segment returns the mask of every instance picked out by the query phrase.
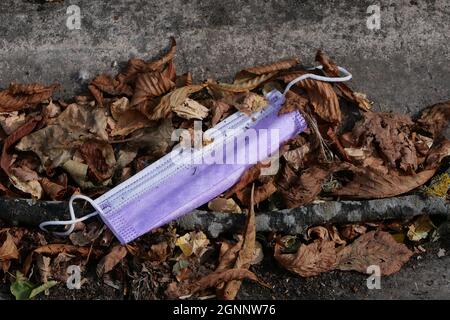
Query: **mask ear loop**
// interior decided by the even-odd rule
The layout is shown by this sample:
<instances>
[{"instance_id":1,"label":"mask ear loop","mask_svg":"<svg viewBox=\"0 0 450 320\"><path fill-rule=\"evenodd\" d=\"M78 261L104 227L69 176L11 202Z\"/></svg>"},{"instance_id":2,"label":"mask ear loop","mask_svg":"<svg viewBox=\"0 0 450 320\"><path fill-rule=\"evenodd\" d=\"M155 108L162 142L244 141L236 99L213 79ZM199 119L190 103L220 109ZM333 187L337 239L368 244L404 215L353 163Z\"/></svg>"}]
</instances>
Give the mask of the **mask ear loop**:
<instances>
[{"instance_id":1,"label":"mask ear loop","mask_svg":"<svg viewBox=\"0 0 450 320\"><path fill-rule=\"evenodd\" d=\"M290 90L293 85L301 81L309 78L321 81L330 82L344 82L348 81L352 79L352 74L345 69L345 68L338 66L337 69L345 75L342 77L330 77L322 76L310 73L304 74L294 79L290 82L289 82L284 91L283 94L284 96ZM324 66L320 65L312 68L308 68L307 70L312 70L317 69L322 70Z\"/></svg>"},{"instance_id":2,"label":"mask ear loop","mask_svg":"<svg viewBox=\"0 0 450 320\"><path fill-rule=\"evenodd\" d=\"M330 77L322 76L310 73L304 74L296 78L289 82L283 93L284 97L292 87L292 86L301 81L309 78L321 81L330 82L344 82L348 81L352 79L352 74L342 67L337 66L338 70L344 75L341 77ZM324 154L326 159L328 158L332 159L332 153L325 142L320 134L318 129L317 124L314 119L312 119L308 114L304 114L305 118L308 120L308 124L312 127L313 131L317 132L318 138ZM312 70L317 69L322 70L324 66L320 65L315 67L309 68L306 70ZM331 153L331 157L327 157L327 151Z\"/></svg>"},{"instance_id":3,"label":"mask ear loop","mask_svg":"<svg viewBox=\"0 0 450 320\"><path fill-rule=\"evenodd\" d=\"M39 225L40 229L46 232L49 232L46 227L49 226L66 226L70 225L70 227L67 231L63 232L51 232L55 235L62 236L66 236L70 235L73 231L77 223L84 221L99 214L103 212L101 208L94 202L94 200L84 195L72 195L69 201L69 206L70 220L60 221L49 221L43 222ZM90 214L84 216L80 218L76 218L73 206L73 200L81 199L89 202L96 211Z\"/></svg>"}]
</instances>

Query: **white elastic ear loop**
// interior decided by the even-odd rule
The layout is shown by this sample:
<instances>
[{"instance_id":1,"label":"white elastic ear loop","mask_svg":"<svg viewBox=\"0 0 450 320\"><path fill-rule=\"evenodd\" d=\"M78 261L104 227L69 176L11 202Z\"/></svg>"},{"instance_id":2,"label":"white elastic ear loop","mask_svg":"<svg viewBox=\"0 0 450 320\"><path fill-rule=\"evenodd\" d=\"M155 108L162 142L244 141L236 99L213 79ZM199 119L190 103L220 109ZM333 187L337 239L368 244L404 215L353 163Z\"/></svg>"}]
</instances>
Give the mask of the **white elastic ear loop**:
<instances>
[{"instance_id":1,"label":"white elastic ear loop","mask_svg":"<svg viewBox=\"0 0 450 320\"><path fill-rule=\"evenodd\" d=\"M60 221L48 221L44 222L39 225L40 229L44 231L49 232L46 228L48 226L65 226L70 225L70 227L67 231L63 232L51 232L55 235L62 236L66 236L70 235L73 231L75 227L76 223L84 221L88 219L97 215L102 212L102 209L95 203L93 199L83 195L72 195L69 201L69 206L70 220ZM73 201L77 199L82 199L90 203L96 211L90 214L84 216L80 218L76 218L74 211L73 205Z\"/></svg>"},{"instance_id":2,"label":"white elastic ear loop","mask_svg":"<svg viewBox=\"0 0 450 320\"><path fill-rule=\"evenodd\" d=\"M290 90L292 86L300 81L304 80L308 78L328 82L343 82L348 81L352 79L352 74L348 72L345 68L337 66L338 70L344 74L344 76L342 77L329 77L308 73L309 74L304 74L296 78L290 82L289 82L284 91L283 94L284 96ZM318 69L322 69L323 67L324 66L320 65L312 68L308 68L308 70Z\"/></svg>"}]
</instances>

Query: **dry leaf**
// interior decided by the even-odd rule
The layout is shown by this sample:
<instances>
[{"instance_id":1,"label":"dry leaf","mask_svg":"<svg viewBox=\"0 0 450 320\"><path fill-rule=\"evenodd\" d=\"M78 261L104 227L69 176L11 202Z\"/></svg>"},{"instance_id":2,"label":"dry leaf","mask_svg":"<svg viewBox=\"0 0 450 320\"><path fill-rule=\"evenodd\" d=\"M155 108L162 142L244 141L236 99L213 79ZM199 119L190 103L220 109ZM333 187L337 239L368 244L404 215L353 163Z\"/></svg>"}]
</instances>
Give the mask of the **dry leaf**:
<instances>
[{"instance_id":1,"label":"dry leaf","mask_svg":"<svg viewBox=\"0 0 450 320\"><path fill-rule=\"evenodd\" d=\"M135 130L149 126L152 124L139 110L131 109L129 101L126 97L122 97L111 104L111 112L112 116L117 122L114 128L111 132L111 136L118 136L122 135L125 136L135 131Z\"/></svg>"},{"instance_id":2,"label":"dry leaf","mask_svg":"<svg viewBox=\"0 0 450 320\"><path fill-rule=\"evenodd\" d=\"M338 254L338 263L337 268L341 270L351 270L366 273L369 266L376 265L380 267L382 275L389 275L399 271L403 264L406 263L413 254L404 244L397 243L389 233L381 231L372 231L362 235L358 238L350 245L342 249Z\"/></svg>"},{"instance_id":3,"label":"dry leaf","mask_svg":"<svg viewBox=\"0 0 450 320\"><path fill-rule=\"evenodd\" d=\"M0 233L0 262L3 262L8 261L12 259L18 259L19 257L19 252L15 243L13 237L8 230L1 230Z\"/></svg>"},{"instance_id":4,"label":"dry leaf","mask_svg":"<svg viewBox=\"0 0 450 320\"><path fill-rule=\"evenodd\" d=\"M26 115L24 112L20 113L17 111L13 111L15 112L1 113L0 116L0 124L3 129L7 135L9 135L23 125L26 121Z\"/></svg>"},{"instance_id":5,"label":"dry leaf","mask_svg":"<svg viewBox=\"0 0 450 320\"><path fill-rule=\"evenodd\" d=\"M236 269L248 269L250 266L253 260L255 250L256 232L253 191L252 189L251 193L251 197L250 208L246 224L244 236L243 243L236 260L234 267ZM233 280L226 283L224 287L220 292L224 299L229 300L234 300L240 288L241 284L241 280Z\"/></svg>"},{"instance_id":6,"label":"dry leaf","mask_svg":"<svg viewBox=\"0 0 450 320\"><path fill-rule=\"evenodd\" d=\"M339 82L334 84L339 88L345 99L356 104L360 108L365 111L367 111L371 108L371 104L367 99L365 95L361 94L362 93L355 92L348 87L344 82ZM335 63L319 49L316 55L316 61L320 63L323 67L325 74L332 77L337 77L341 75Z\"/></svg>"},{"instance_id":7,"label":"dry leaf","mask_svg":"<svg viewBox=\"0 0 450 320\"><path fill-rule=\"evenodd\" d=\"M446 102L442 103L439 103L429 107L424 110L421 115L417 122L420 128L432 134L432 138L437 138L441 133L448 125L450 118L450 102Z\"/></svg>"},{"instance_id":8,"label":"dry leaf","mask_svg":"<svg viewBox=\"0 0 450 320\"><path fill-rule=\"evenodd\" d=\"M108 141L108 136L106 129L107 118L102 109L93 109L89 107L79 106L75 104L71 104L56 118L46 127L22 138L16 148L21 151L32 151L38 155L43 166L47 168L54 168L63 165L67 160L71 159L76 149L83 144L84 141L91 140L97 140Z\"/></svg>"},{"instance_id":9,"label":"dry leaf","mask_svg":"<svg viewBox=\"0 0 450 320\"><path fill-rule=\"evenodd\" d=\"M197 92L203 89L207 85L192 85L178 88L167 94L162 97L158 105L153 109L148 112L147 117L151 120L155 120L167 118L170 114L174 108L178 107L181 104L188 98L190 94Z\"/></svg>"},{"instance_id":10,"label":"dry leaf","mask_svg":"<svg viewBox=\"0 0 450 320\"><path fill-rule=\"evenodd\" d=\"M22 110L22 109L35 107L39 103L48 100L52 95L54 90L58 88L59 86L55 84L48 87L38 84L31 84L27 85L17 84L11 84L7 90L0 91L0 112L8 112Z\"/></svg>"},{"instance_id":11,"label":"dry leaf","mask_svg":"<svg viewBox=\"0 0 450 320\"><path fill-rule=\"evenodd\" d=\"M137 76L135 86L135 90L131 102L131 106L135 106L145 102L152 98L160 96L166 93L170 90L175 87L175 83L161 73L156 71L153 72L143 73Z\"/></svg>"},{"instance_id":12,"label":"dry leaf","mask_svg":"<svg viewBox=\"0 0 450 320\"><path fill-rule=\"evenodd\" d=\"M419 217L415 220L413 224L409 225L407 235L408 239L416 242L427 238L429 234L435 227L430 218L428 215L424 215Z\"/></svg>"},{"instance_id":13,"label":"dry leaf","mask_svg":"<svg viewBox=\"0 0 450 320\"><path fill-rule=\"evenodd\" d=\"M312 243L307 245L301 244L296 253L292 254L283 254L281 245L277 243L275 247L274 257L282 266L290 271L298 274L303 277L309 277L317 275L323 272L326 272L335 269L337 265L337 259L335 247L335 243L333 241L323 240L316 240Z\"/></svg>"},{"instance_id":14,"label":"dry leaf","mask_svg":"<svg viewBox=\"0 0 450 320\"><path fill-rule=\"evenodd\" d=\"M195 232L197 231L193 231L188 233L181 237L176 240L175 245L179 247L183 251L184 256L188 257L193 254L198 257L202 256L210 242L206 235L201 231Z\"/></svg>"},{"instance_id":15,"label":"dry leaf","mask_svg":"<svg viewBox=\"0 0 450 320\"><path fill-rule=\"evenodd\" d=\"M415 146L410 134L410 127L414 124L409 116L405 115L389 113L379 113L369 112L364 114L364 119L356 124L353 130L353 136L359 146L364 146L368 149L374 152L380 152L391 168L396 168L399 162L399 168L408 173L416 172L417 166L417 156Z\"/></svg>"},{"instance_id":16,"label":"dry leaf","mask_svg":"<svg viewBox=\"0 0 450 320\"><path fill-rule=\"evenodd\" d=\"M337 96L331 84L327 82L323 82L309 78L296 83L297 86L305 90L308 96L310 104L313 106L314 111L321 119L334 124L340 124L342 120L342 116ZM287 83L302 75L308 73L305 71L295 71L295 72L282 76L281 79Z\"/></svg>"},{"instance_id":17,"label":"dry leaf","mask_svg":"<svg viewBox=\"0 0 450 320\"><path fill-rule=\"evenodd\" d=\"M191 98L186 98L185 101L172 109L176 114L182 118L187 119L196 119L201 120L207 117L209 110L204 106L194 100L190 99Z\"/></svg>"},{"instance_id":18,"label":"dry leaf","mask_svg":"<svg viewBox=\"0 0 450 320\"><path fill-rule=\"evenodd\" d=\"M98 276L101 277L106 273L110 272L118 263L124 259L128 252L125 246L119 245L115 245L107 255L103 257L101 261L98 264L96 270Z\"/></svg>"},{"instance_id":19,"label":"dry leaf","mask_svg":"<svg viewBox=\"0 0 450 320\"><path fill-rule=\"evenodd\" d=\"M219 197L212 200L208 203L208 208L212 211L219 212L238 213L242 213L241 209L232 198L227 199Z\"/></svg>"},{"instance_id":20,"label":"dry leaf","mask_svg":"<svg viewBox=\"0 0 450 320\"><path fill-rule=\"evenodd\" d=\"M103 181L112 177L116 163L113 147L108 143L100 141L85 141L79 150L81 155L87 164L90 170L97 181Z\"/></svg>"}]
</instances>

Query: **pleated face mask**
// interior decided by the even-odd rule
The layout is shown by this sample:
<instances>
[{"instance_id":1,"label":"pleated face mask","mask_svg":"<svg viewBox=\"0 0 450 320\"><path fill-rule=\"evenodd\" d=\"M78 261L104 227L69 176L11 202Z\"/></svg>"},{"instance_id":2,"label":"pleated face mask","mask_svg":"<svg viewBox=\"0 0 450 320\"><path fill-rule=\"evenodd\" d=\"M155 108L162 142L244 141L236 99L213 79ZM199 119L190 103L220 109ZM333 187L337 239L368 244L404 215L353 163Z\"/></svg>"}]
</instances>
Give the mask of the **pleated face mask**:
<instances>
[{"instance_id":1,"label":"pleated face mask","mask_svg":"<svg viewBox=\"0 0 450 320\"><path fill-rule=\"evenodd\" d=\"M259 162L265 161L277 152L281 144L301 133L306 127L306 122L300 113L296 111L281 115L277 115L285 100L284 94L297 82L307 78L311 78L322 81L337 82L351 80L351 76L345 69L339 68L346 76L338 78L325 77L313 74L305 74L289 83L283 94L276 90L267 94L268 106L264 109L249 116L240 112L235 113L204 133L205 140L210 142L205 146L192 148L190 143L175 147L171 152L95 200L83 195L73 195L69 202L69 210L72 220L43 222L40 226L45 231L47 226L71 225L66 232L54 232L58 235L68 235L73 231L76 223L98 215L111 230L122 244L128 243L143 234L188 213L218 196L237 183L245 171ZM77 220L72 204L75 199L82 199L89 202L96 211ZM175 133L179 139L179 134Z\"/></svg>"}]
</instances>

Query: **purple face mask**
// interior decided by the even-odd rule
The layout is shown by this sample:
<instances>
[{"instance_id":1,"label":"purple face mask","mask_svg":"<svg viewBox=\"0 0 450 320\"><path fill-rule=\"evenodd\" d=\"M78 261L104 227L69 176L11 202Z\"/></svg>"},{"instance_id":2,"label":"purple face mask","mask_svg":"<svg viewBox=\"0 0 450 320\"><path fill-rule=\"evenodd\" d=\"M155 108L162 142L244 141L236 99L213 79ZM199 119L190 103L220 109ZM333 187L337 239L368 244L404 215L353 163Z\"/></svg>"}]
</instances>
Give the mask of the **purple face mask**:
<instances>
[{"instance_id":1,"label":"purple face mask","mask_svg":"<svg viewBox=\"0 0 450 320\"><path fill-rule=\"evenodd\" d=\"M298 111L280 115L278 113L285 100L284 95L275 89L266 96L269 104L265 109L250 116L238 112L229 117L205 133L211 143L201 148L195 149L179 146L171 152L95 200L82 195L75 195L70 199L69 208L72 220L68 221L46 221L39 226L43 229L49 225L71 225L68 231L55 234L68 235L73 231L75 223L89 218L98 214L123 245L155 228L165 224L197 208L218 196L237 183L244 172L259 161L264 161L277 152L280 145L289 139L294 137L306 128L306 122ZM96 212L76 220L72 204L75 199L83 199L91 203ZM286 88L286 92L293 83L309 77L324 81L341 81L352 76L342 68L340 70L347 73L346 78L331 78L308 74L296 79ZM272 174L277 172L272 170Z\"/></svg>"}]
</instances>

